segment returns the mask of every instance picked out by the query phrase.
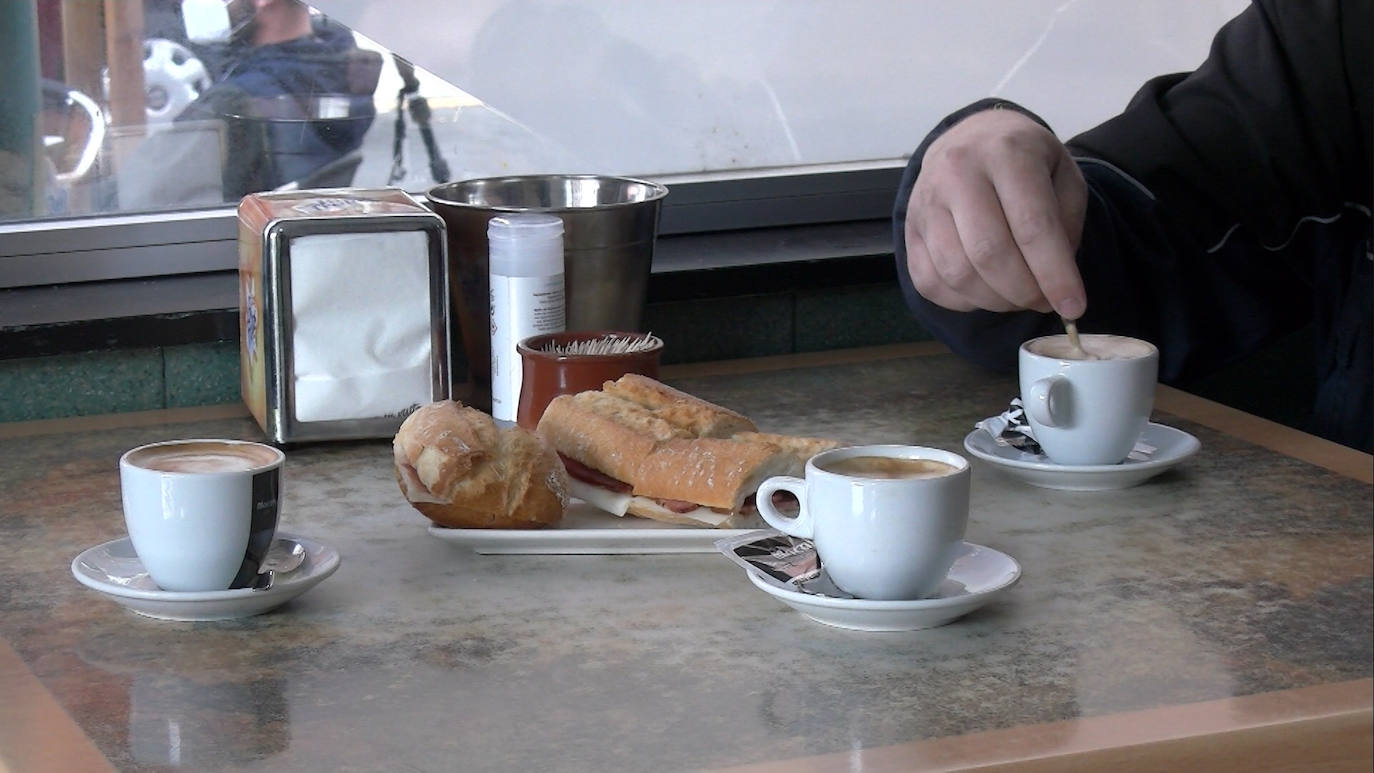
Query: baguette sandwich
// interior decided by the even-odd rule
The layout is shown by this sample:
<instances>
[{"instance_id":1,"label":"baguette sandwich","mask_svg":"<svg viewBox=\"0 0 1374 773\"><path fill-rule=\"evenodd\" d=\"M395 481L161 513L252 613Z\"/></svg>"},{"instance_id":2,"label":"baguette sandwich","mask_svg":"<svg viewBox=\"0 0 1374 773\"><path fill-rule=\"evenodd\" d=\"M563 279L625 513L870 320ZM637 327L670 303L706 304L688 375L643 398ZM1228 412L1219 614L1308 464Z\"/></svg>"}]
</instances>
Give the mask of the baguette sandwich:
<instances>
[{"instance_id":1,"label":"baguette sandwich","mask_svg":"<svg viewBox=\"0 0 1374 773\"><path fill-rule=\"evenodd\" d=\"M748 418L640 375L628 374L595 390L556 397L547 407L536 429L559 454L568 472L568 494L615 515L633 515L681 525L716 528L738 528L756 524L753 496L761 482L772 475L803 475L805 462L815 453L841 445L834 441L760 433Z\"/></svg>"}]
</instances>

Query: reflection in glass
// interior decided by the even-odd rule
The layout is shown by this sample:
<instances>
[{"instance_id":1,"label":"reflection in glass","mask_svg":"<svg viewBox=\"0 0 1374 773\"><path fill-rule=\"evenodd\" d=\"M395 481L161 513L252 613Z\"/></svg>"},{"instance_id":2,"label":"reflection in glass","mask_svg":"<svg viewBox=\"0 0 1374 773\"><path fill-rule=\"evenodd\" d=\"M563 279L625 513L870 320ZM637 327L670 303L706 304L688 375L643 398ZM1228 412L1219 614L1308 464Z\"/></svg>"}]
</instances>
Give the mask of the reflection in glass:
<instances>
[{"instance_id":1,"label":"reflection in glass","mask_svg":"<svg viewBox=\"0 0 1374 773\"><path fill-rule=\"evenodd\" d=\"M106 213L152 212L232 205L247 193L277 189L396 185L416 191L449 179L449 167L433 126L453 123L459 109L479 103L298 0L124 0L20 0L34 11L25 24L7 24L5 34L31 45L9 47L0 64L27 63L38 99L29 98L14 110L17 125L35 127L41 137L0 146L0 178L16 181L0 212L0 221ZM24 77L24 68L5 67Z\"/></svg>"},{"instance_id":2,"label":"reflection in glass","mask_svg":"<svg viewBox=\"0 0 1374 773\"><path fill-rule=\"evenodd\" d=\"M114 208L143 210L234 202L248 193L285 187L325 187L350 185L361 158L360 146L376 115L374 99L383 60L380 52L362 49L350 30L312 12L299 0L229 0L188 0L180 5L184 43L159 39L144 42L144 68L150 127L184 96L195 95L160 131L131 131L125 140L127 149L115 151ZM214 73L202 89L203 72ZM168 166L179 171L169 177Z\"/></svg>"}]
</instances>

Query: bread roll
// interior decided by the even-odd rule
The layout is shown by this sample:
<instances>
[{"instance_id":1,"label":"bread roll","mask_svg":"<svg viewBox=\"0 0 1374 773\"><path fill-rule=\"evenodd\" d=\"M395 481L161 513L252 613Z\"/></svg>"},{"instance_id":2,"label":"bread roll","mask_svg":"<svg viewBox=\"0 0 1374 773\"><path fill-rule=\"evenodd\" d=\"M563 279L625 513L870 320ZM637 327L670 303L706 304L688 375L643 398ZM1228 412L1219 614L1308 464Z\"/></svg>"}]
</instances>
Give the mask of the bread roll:
<instances>
[{"instance_id":1,"label":"bread roll","mask_svg":"<svg viewBox=\"0 0 1374 773\"><path fill-rule=\"evenodd\" d=\"M818 451L840 446L836 441L757 432L753 422L740 414L634 373L605 383L601 389L559 396L548 404L537 429L566 460L574 495L616 515L630 514L676 524L722 528L738 528L754 524L752 497L763 480L774 475L803 475L805 462Z\"/></svg>"},{"instance_id":2,"label":"bread roll","mask_svg":"<svg viewBox=\"0 0 1374 773\"><path fill-rule=\"evenodd\" d=\"M488 414L447 399L418 409L401 424L393 443L395 473L402 492L413 507L432 521L446 527L520 529L542 527L559 521L568 503L566 472L556 453L539 435L516 426L500 429Z\"/></svg>"},{"instance_id":3,"label":"bread roll","mask_svg":"<svg viewBox=\"0 0 1374 773\"><path fill-rule=\"evenodd\" d=\"M733 411L687 394L639 374L626 374L617 381L606 381L600 391L591 390L557 397L546 408L537 429L561 454L621 481L634 482L645 459L663 443L677 439L710 438L727 438L734 433L754 430L755 426L749 419Z\"/></svg>"}]
</instances>

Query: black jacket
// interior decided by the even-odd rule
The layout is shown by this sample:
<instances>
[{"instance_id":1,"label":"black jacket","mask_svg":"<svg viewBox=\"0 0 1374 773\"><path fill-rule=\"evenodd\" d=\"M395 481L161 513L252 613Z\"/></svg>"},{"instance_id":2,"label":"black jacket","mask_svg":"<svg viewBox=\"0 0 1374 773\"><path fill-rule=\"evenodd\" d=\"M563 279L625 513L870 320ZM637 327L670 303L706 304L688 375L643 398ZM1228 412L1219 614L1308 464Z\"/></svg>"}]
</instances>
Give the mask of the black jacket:
<instances>
[{"instance_id":1,"label":"black jacket","mask_svg":"<svg viewBox=\"0 0 1374 773\"><path fill-rule=\"evenodd\" d=\"M1089 186L1089 207L1077 260L1088 292L1088 308L1079 329L1137 336L1159 345L1161 381L1182 385L1309 323L1315 332L1318 387L1311 432L1369 451L1374 444L1372 393L1374 255L1371 251L1372 115L1374 111L1374 0L1258 0L1217 34L1207 61L1193 73L1162 76L1147 83L1120 115L1066 142ZM1036 313L951 312L917 295L907 272L904 239L906 204L929 142L961 118L1000 102L986 99L949 116L931 133L912 157L897 198L894 221L898 273L911 308L925 326L958 353L994 369L1013 370L1020 341L1054 331L1058 319Z\"/></svg>"}]
</instances>

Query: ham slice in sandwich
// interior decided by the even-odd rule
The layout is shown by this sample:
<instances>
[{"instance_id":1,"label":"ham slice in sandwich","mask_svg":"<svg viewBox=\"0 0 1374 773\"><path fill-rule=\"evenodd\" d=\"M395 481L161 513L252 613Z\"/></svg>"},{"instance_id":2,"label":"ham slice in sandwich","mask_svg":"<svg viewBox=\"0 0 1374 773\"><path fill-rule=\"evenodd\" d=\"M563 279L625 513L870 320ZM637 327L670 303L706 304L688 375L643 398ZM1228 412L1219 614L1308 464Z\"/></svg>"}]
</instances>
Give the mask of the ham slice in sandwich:
<instances>
[{"instance_id":1,"label":"ham slice in sandwich","mask_svg":"<svg viewBox=\"0 0 1374 773\"><path fill-rule=\"evenodd\" d=\"M818 452L841 445L834 441L760 433L745 416L633 373L605 383L602 389L557 397L546 408L537 429L559 453L569 474L569 494L619 516L628 514L681 525L732 529L756 524L752 497L763 480L774 475L803 475L806 460Z\"/></svg>"}]
</instances>

